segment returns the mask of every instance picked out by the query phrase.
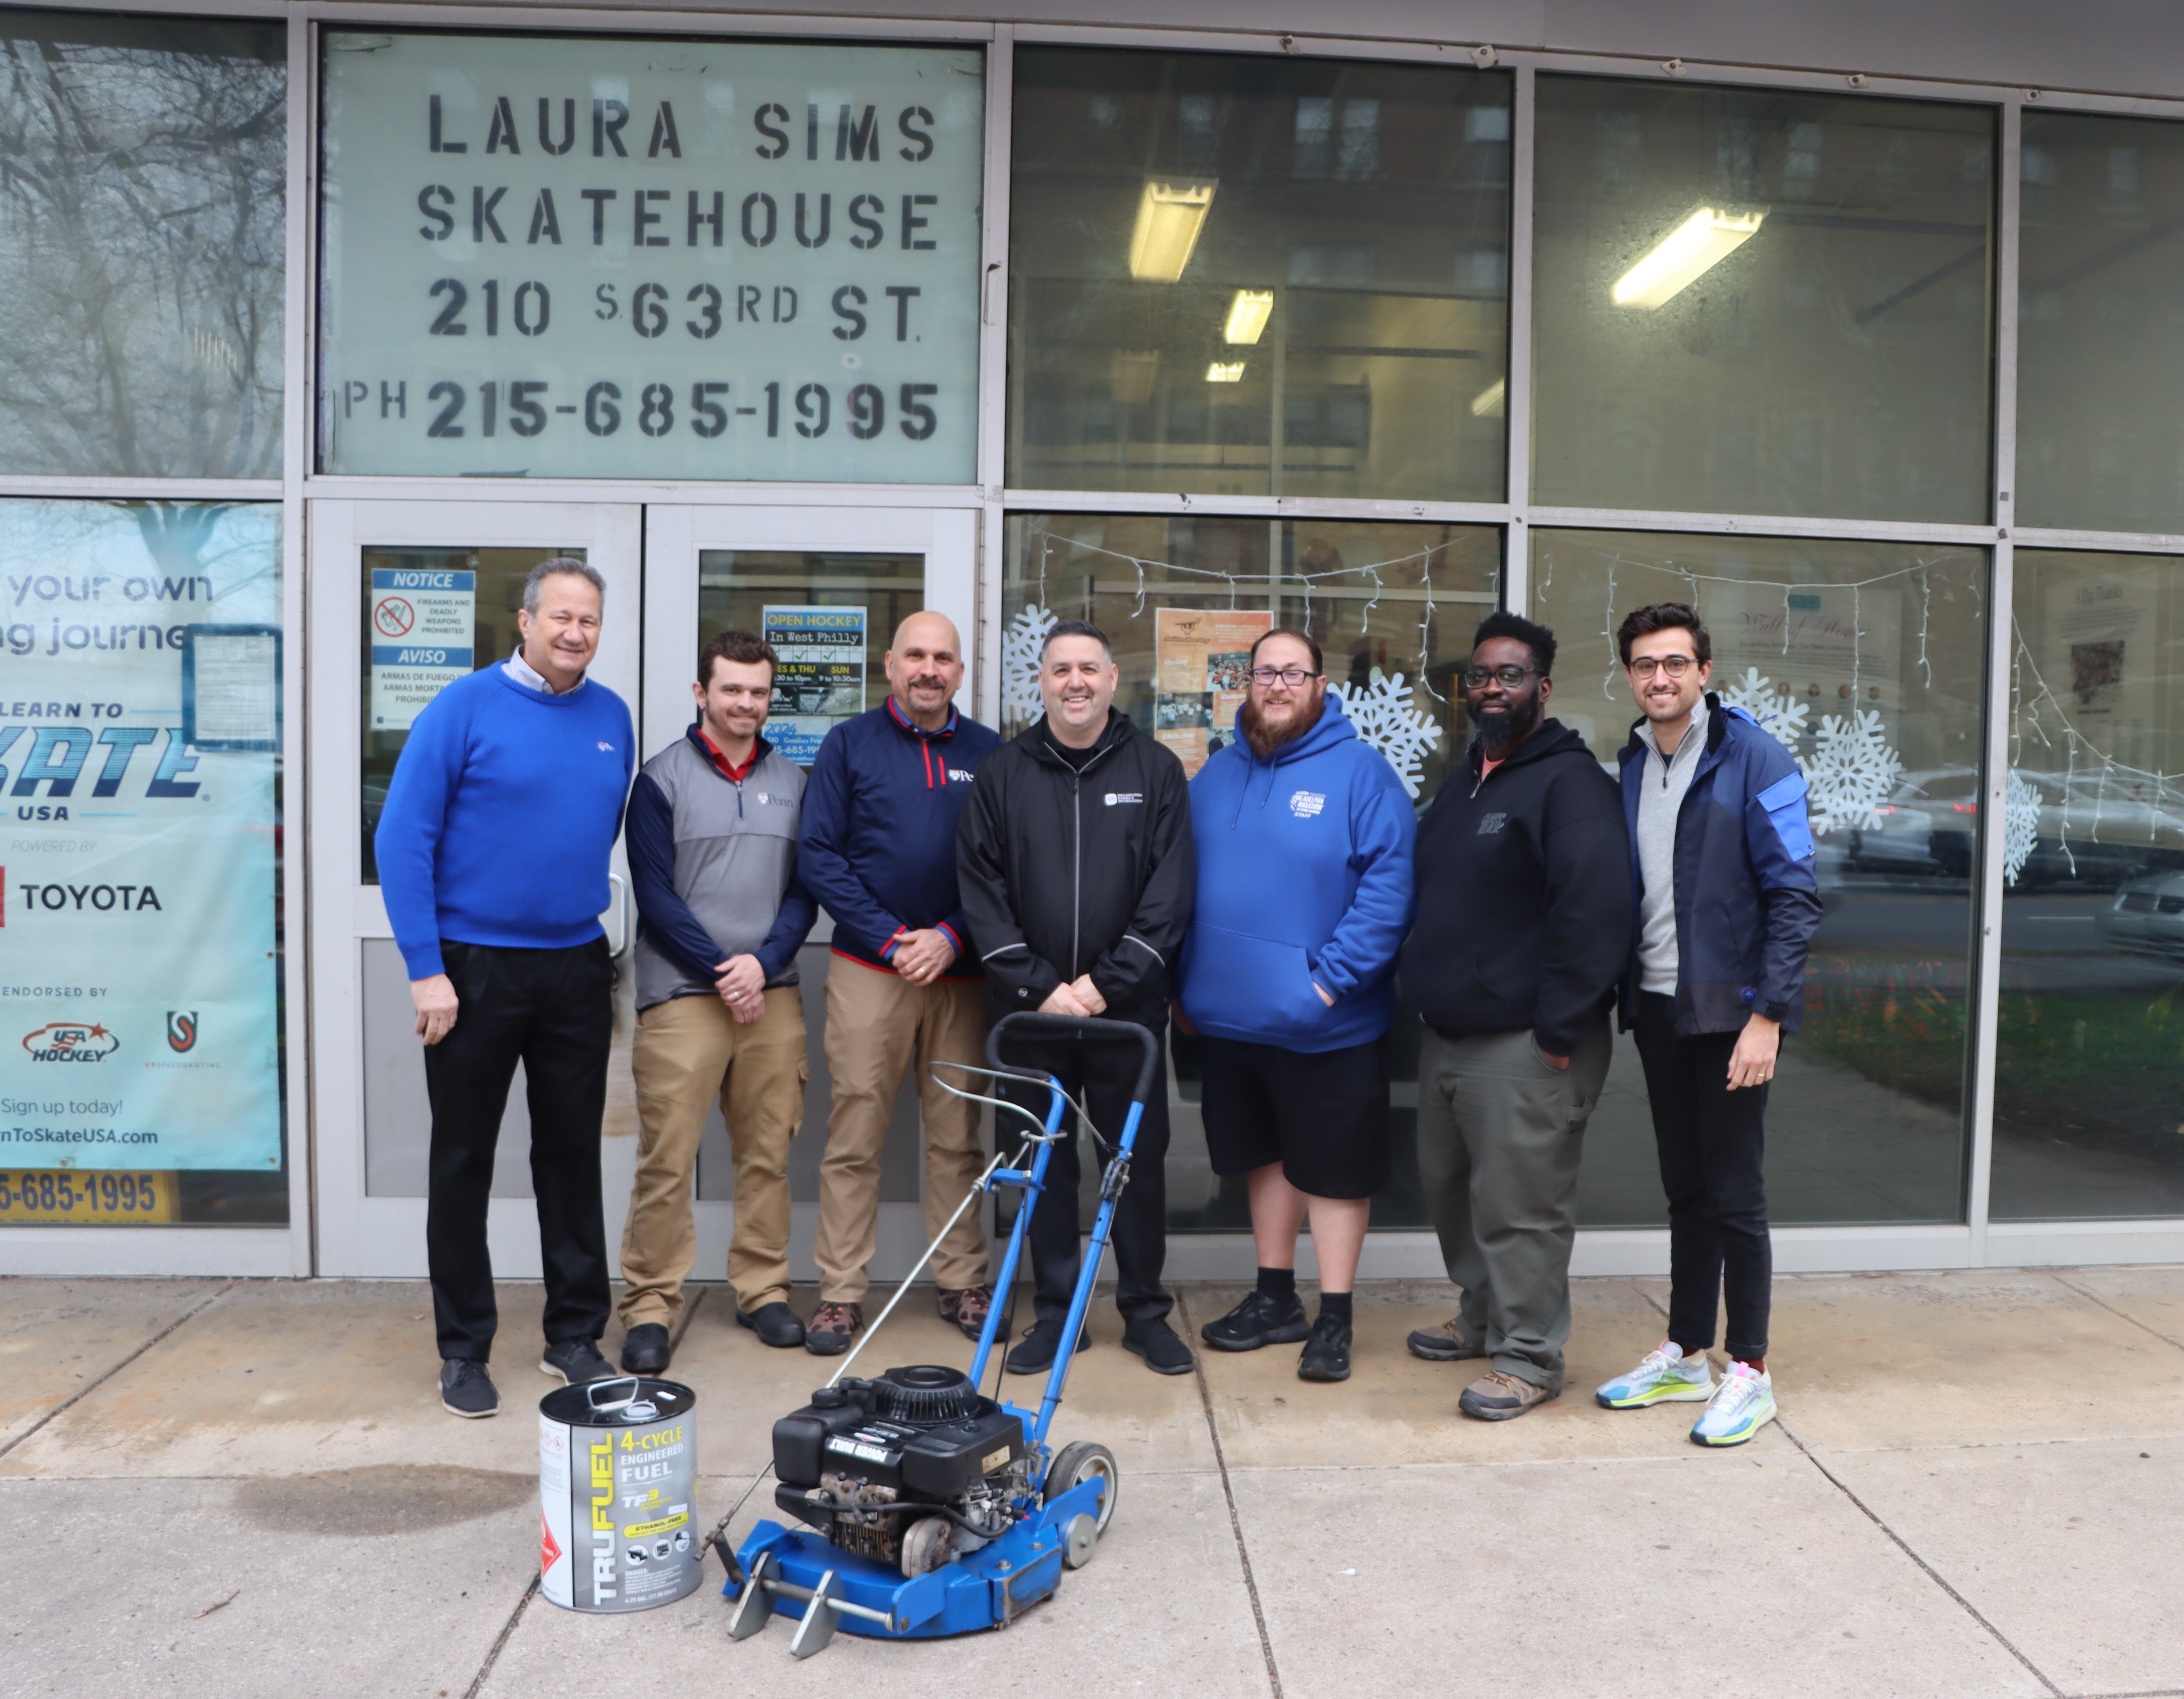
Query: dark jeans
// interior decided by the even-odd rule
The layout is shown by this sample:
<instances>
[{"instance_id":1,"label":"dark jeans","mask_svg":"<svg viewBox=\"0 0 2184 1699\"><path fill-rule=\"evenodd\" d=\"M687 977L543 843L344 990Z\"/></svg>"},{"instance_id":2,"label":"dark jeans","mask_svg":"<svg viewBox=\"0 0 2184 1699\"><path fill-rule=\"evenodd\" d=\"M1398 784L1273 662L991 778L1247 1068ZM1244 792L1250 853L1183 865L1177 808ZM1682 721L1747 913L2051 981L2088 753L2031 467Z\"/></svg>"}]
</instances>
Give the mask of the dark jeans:
<instances>
[{"instance_id":1,"label":"dark jeans","mask_svg":"<svg viewBox=\"0 0 2184 1699\"><path fill-rule=\"evenodd\" d=\"M427 1247L440 1353L443 1358L488 1359L498 1322L487 1234L489 1195L499 1128L516 1062L525 1065L531 1128L530 1156L546 1289L543 1333L549 1344L599 1338L610 1312L610 1275L601 1199L600 1140L611 1030L613 970L605 939L562 950L506 948L442 941L443 961L460 1004L454 1024L440 1043L424 1050L432 1111Z\"/></svg>"},{"instance_id":2,"label":"dark jeans","mask_svg":"<svg viewBox=\"0 0 2184 1699\"><path fill-rule=\"evenodd\" d=\"M1111 1230L1118 1309L1128 1328L1166 1317L1174 1301L1161 1285L1166 1239L1165 1161L1169 1139L1165 1056L1138 1130L1127 1183L1117 1204ZM1082 1236L1079 1223L1080 1164L1073 1111L1064 1110L1064 1138L1056 1144L1028 1235L1036 1318L1059 1327L1065 1322L1081 1265ZM1084 1103L1102 1137L1112 1145L1120 1139L1142 1055L1135 1044L1115 1041L1005 1040L1002 1060L1010 1066L1038 1068L1055 1075L1069 1092ZM1050 1094L1029 1084L1006 1091L1044 1121ZM1014 1149L1015 1128L1000 1123L996 1142L1004 1150ZM1103 1167L1108 1150L1103 1147L1097 1156Z\"/></svg>"},{"instance_id":3,"label":"dark jeans","mask_svg":"<svg viewBox=\"0 0 2184 1699\"><path fill-rule=\"evenodd\" d=\"M1765 1086L1727 1089L1728 1067L1738 1035L1731 1032L1678 1039L1674 1034L1675 999L1663 994L1641 993L1635 1032L1648 1091L1670 1226L1672 1288L1668 1337L1688 1352L1713 1346L1719 1298L1726 1306L1725 1349L1733 1359L1762 1359L1768 1350L1772 1264L1763 1172Z\"/></svg>"}]
</instances>

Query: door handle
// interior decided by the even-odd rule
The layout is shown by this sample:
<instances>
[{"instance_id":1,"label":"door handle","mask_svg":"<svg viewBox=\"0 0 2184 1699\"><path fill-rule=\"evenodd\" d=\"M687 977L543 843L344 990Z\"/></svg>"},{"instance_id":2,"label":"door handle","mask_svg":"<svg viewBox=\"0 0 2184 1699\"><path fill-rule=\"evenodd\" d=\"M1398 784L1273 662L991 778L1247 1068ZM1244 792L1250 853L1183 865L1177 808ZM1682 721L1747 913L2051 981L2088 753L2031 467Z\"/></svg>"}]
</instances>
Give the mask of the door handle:
<instances>
[{"instance_id":1,"label":"door handle","mask_svg":"<svg viewBox=\"0 0 2184 1699\"><path fill-rule=\"evenodd\" d=\"M607 913L612 916L614 925L609 934L610 945L610 959L619 960L627 953L630 941L627 883L621 875L610 872L609 877L613 894Z\"/></svg>"}]
</instances>

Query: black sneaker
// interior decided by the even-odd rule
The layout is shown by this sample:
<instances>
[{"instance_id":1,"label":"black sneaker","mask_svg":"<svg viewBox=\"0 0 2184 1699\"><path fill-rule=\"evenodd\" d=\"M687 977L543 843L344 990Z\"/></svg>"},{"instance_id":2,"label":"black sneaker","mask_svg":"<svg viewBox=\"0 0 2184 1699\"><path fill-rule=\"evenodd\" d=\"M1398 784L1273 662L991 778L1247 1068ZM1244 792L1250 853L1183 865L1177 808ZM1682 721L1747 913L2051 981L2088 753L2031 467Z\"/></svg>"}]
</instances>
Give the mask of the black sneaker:
<instances>
[{"instance_id":1,"label":"black sneaker","mask_svg":"<svg viewBox=\"0 0 2184 1699\"><path fill-rule=\"evenodd\" d=\"M669 1368L671 1352L668 1328L659 1323L642 1323L629 1327L620 1354L621 1368L629 1374L660 1375Z\"/></svg>"},{"instance_id":2,"label":"black sneaker","mask_svg":"<svg viewBox=\"0 0 2184 1699\"><path fill-rule=\"evenodd\" d=\"M1154 1372L1166 1375L1178 1375L1191 1373L1195 1362L1189 1348L1163 1317L1127 1329L1122 1340L1124 1349L1142 1357Z\"/></svg>"},{"instance_id":3,"label":"black sneaker","mask_svg":"<svg viewBox=\"0 0 2184 1699\"><path fill-rule=\"evenodd\" d=\"M1040 1320L1034 1325L1005 1360L1007 1373L1022 1375L1040 1373L1050 1369L1059 1346L1064 1322ZM1080 1331L1076 1349L1079 1353L1089 1348L1089 1329Z\"/></svg>"},{"instance_id":4,"label":"black sneaker","mask_svg":"<svg viewBox=\"0 0 2184 1699\"><path fill-rule=\"evenodd\" d=\"M760 1306L755 1312L736 1311L737 1324L754 1331L762 1344L778 1348L790 1348L805 1344L806 1337L805 1326L785 1301L777 1301Z\"/></svg>"},{"instance_id":5,"label":"black sneaker","mask_svg":"<svg viewBox=\"0 0 2184 1699\"><path fill-rule=\"evenodd\" d=\"M1277 1300L1255 1288L1230 1312L1201 1327L1201 1337L1216 1349L1230 1351L1253 1351L1272 1344L1287 1344L1304 1340L1312 1330L1300 1299L1293 1294L1287 1301Z\"/></svg>"},{"instance_id":6,"label":"black sneaker","mask_svg":"<svg viewBox=\"0 0 2184 1699\"><path fill-rule=\"evenodd\" d=\"M1351 1371L1351 1327L1322 1313L1312 1326L1300 1357L1297 1372L1299 1379L1310 1382L1338 1382L1348 1379Z\"/></svg>"},{"instance_id":7,"label":"black sneaker","mask_svg":"<svg viewBox=\"0 0 2184 1699\"><path fill-rule=\"evenodd\" d=\"M587 1338L549 1344L539 1362L540 1372L574 1384L616 1378L618 1371L598 1351L594 1341Z\"/></svg>"},{"instance_id":8,"label":"black sneaker","mask_svg":"<svg viewBox=\"0 0 2184 1699\"><path fill-rule=\"evenodd\" d=\"M443 1407L456 1417L472 1419L497 1416L500 1401L483 1361L465 1359L444 1360L438 1381Z\"/></svg>"}]
</instances>

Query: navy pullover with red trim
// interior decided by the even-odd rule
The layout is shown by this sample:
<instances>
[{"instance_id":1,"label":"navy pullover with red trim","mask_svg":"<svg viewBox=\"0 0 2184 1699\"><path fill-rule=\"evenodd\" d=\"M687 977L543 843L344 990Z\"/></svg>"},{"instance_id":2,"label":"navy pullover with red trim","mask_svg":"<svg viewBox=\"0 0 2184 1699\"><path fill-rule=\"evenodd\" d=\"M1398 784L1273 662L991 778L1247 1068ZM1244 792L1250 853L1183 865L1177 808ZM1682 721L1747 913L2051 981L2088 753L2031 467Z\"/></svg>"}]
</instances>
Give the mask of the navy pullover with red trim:
<instances>
[{"instance_id":1,"label":"navy pullover with red trim","mask_svg":"<svg viewBox=\"0 0 2184 1699\"><path fill-rule=\"evenodd\" d=\"M891 695L881 706L838 725L827 733L814 761L802 805L798 878L833 919L833 952L886 971L898 940L907 932L939 927L955 941L958 956L944 978L983 978L958 895L956 847L956 822L978 765L1001 743L998 733L951 710L944 727L929 733L904 716Z\"/></svg>"}]
</instances>

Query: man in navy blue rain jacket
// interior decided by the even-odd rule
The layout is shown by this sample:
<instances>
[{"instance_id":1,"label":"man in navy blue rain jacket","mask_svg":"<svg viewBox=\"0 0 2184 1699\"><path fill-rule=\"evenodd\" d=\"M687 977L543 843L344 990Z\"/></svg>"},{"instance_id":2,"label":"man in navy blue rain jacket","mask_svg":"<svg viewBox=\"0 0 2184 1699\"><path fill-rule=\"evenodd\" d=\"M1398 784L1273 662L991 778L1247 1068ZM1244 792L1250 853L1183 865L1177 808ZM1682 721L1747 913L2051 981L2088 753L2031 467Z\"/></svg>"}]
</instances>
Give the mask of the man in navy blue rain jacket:
<instances>
[{"instance_id":1,"label":"man in navy blue rain jacket","mask_svg":"<svg viewBox=\"0 0 2184 1699\"><path fill-rule=\"evenodd\" d=\"M833 920L825 1052L833 1086L816 1245L822 1300L805 1335L806 1349L822 1356L844 1352L860 1326L876 1240L882 1147L905 1072L915 1067L923 1121L928 1234L937 1236L983 1169L974 1111L933 1083L933 1062L983 1063L984 978L958 897L955 833L977 766L1000 743L996 733L959 713L952 701L965 673L959 635L944 616L922 611L903 621L884 659L892 694L881 706L834 727L821 744L803 799L798 877ZM975 1211L966 1211L933 1258L942 1313L976 1338L990 1303L983 1235Z\"/></svg>"},{"instance_id":2,"label":"man in navy blue rain jacket","mask_svg":"<svg viewBox=\"0 0 2184 1699\"><path fill-rule=\"evenodd\" d=\"M1703 692L1711 671L1711 639L1695 608L1673 602L1638 610L1620 626L1617 641L1642 718L1619 759L1637 909L1621 1009L1624 1028L1634 1029L1646 1079L1670 1223L1672 1290L1667 1338L1632 1371L1600 1387L1597 1401L1615 1409L1669 1401L1707 1402L1691 1437L1704 1446L1745 1443L1776 1412L1766 1361L1772 1262L1763 1176L1763 1111L1782 1033L1798 1030L1808 944L1821 916L1803 777L1789 751L1748 716ZM1708 1364L1718 1302L1725 1300L1729 1370L1717 1386Z\"/></svg>"}]
</instances>

